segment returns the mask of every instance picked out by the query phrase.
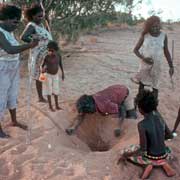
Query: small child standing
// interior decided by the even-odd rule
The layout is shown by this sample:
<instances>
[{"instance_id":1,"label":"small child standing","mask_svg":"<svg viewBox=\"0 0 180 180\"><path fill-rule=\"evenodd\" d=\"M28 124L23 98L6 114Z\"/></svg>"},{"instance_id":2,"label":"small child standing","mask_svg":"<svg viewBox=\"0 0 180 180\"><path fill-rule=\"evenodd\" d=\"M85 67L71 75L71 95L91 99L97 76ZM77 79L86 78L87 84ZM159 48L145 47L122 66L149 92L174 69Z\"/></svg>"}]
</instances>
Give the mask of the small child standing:
<instances>
[{"instance_id":1,"label":"small child standing","mask_svg":"<svg viewBox=\"0 0 180 180\"><path fill-rule=\"evenodd\" d=\"M59 71L59 67L60 67L62 74L62 79L64 82L64 71L63 69L61 56L58 51L59 51L59 48L56 42L52 41L50 41L47 46L48 53L45 57L42 64L41 68L41 72L44 73L46 73L46 79L43 83L43 94L47 96L50 110L53 111L55 111L52 105L51 100L51 95L54 95L56 109L58 110L62 109L59 106L58 101L58 97L60 89L59 85L60 83L58 71Z\"/></svg>"},{"instance_id":2,"label":"small child standing","mask_svg":"<svg viewBox=\"0 0 180 180\"><path fill-rule=\"evenodd\" d=\"M172 76L174 72L173 64L172 61L168 48L168 40L167 35L163 32L161 30L161 25L160 18L156 16L152 16L146 20L145 24L144 29L139 40L134 49L134 52L141 60L140 70L134 78L132 78L133 81L139 84L139 90L138 94L139 94L144 90L144 86L150 86L153 90L153 92L156 98L158 98L158 86L161 73L162 69L162 64L163 64L162 60L164 55L170 67L169 72L170 76Z\"/></svg>"}]
</instances>

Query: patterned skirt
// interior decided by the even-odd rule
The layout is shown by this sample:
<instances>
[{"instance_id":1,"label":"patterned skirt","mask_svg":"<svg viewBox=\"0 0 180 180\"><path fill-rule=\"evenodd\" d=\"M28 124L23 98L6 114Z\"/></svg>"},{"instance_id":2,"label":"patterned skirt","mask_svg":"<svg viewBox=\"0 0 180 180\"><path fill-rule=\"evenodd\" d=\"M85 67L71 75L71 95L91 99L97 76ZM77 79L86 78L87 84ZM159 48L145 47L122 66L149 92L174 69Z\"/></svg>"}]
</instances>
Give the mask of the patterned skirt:
<instances>
[{"instance_id":1,"label":"patterned skirt","mask_svg":"<svg viewBox=\"0 0 180 180\"><path fill-rule=\"evenodd\" d=\"M147 165L152 164L154 166L159 166L165 164L167 159L169 158L171 151L172 150L168 147L166 147L166 154L160 157L154 157L154 160L152 156L150 158L147 154L147 156L143 154L143 155L140 153L138 153L136 155L128 156L127 159L132 162L136 164L143 165ZM139 152L140 152L140 146L138 145L130 145L130 146L122 150L121 154L123 155L126 154L136 152L139 150Z\"/></svg>"}]
</instances>

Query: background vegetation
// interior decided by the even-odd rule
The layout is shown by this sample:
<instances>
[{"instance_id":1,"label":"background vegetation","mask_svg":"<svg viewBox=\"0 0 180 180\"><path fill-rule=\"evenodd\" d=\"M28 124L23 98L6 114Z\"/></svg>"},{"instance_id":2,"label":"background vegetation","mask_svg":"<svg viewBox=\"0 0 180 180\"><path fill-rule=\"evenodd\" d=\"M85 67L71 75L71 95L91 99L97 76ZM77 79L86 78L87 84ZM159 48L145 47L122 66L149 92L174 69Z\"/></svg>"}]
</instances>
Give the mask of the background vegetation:
<instances>
[{"instance_id":1,"label":"background vegetation","mask_svg":"<svg viewBox=\"0 0 180 180\"><path fill-rule=\"evenodd\" d=\"M137 22L137 18L132 15L132 13L135 7L142 3L143 0L43 0L39 1L31 0L11 0L11 2L22 7L29 6L33 3L37 3L38 2L42 4L45 10L46 14L46 19L50 26L53 34L57 39L60 32L66 39L75 41L78 37L79 33L83 31L90 31L94 28L104 26L109 22L124 23L131 25L135 24ZM117 7L121 7L121 11L117 11Z\"/></svg>"}]
</instances>

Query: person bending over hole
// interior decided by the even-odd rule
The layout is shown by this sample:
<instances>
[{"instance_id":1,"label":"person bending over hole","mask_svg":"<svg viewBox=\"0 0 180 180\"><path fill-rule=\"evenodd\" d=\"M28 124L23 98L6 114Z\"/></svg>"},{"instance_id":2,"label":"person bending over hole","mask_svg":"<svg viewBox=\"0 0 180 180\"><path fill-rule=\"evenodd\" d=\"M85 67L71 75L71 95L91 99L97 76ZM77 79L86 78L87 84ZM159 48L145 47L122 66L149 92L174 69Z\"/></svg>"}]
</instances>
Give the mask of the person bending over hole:
<instances>
[{"instance_id":1,"label":"person bending over hole","mask_svg":"<svg viewBox=\"0 0 180 180\"><path fill-rule=\"evenodd\" d=\"M88 114L98 112L103 115L114 114L118 114L119 118L119 128L114 130L115 136L119 136L121 131L120 129L124 118L131 118L136 119L137 117L136 111L134 110L133 99L129 90L126 86L122 85L113 85L109 87L108 87L103 90L96 93L92 95L83 95L77 100L76 104L76 108L78 112L78 116L70 127L65 130L68 135L72 135L78 128L84 120L87 113Z\"/></svg>"}]
</instances>

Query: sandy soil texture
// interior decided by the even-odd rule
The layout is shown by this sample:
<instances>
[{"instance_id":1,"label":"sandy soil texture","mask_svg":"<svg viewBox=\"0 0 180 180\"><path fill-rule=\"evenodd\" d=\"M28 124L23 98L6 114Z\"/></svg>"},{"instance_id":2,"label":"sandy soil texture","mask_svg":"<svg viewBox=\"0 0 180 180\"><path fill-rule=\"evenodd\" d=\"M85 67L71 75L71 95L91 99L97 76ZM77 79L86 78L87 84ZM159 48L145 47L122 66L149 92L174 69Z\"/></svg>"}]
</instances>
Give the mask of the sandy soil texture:
<instances>
[{"instance_id":1,"label":"sandy soil texture","mask_svg":"<svg viewBox=\"0 0 180 180\"><path fill-rule=\"evenodd\" d=\"M117 165L117 160L119 156L121 149L133 143L138 143L137 124L142 117L139 113L137 120L131 120L127 119L124 123L121 137L115 139L113 131L118 125L116 116L108 116L104 117L97 114L89 115L86 121L74 136L67 136L64 130L73 120L77 113L74 106L75 100L81 95L85 93L92 94L110 85L117 84L124 84L130 87L135 96L138 86L131 82L130 78L135 74L138 69L138 58L134 55L132 51L140 35L140 27L124 27L111 27L109 30L105 29L98 32L82 36L76 44L63 46L64 51L69 52L64 54L63 60L65 72L65 81L61 83L60 105L64 110L53 112L49 112L47 104L38 103L35 88L34 81L31 96L31 107L29 115L27 113L27 68L26 63L22 63L21 72L21 85L19 97L18 120L27 124L32 127L31 136L31 144L27 144L28 136L27 132L17 128L9 126L9 113L5 114L3 125L4 130L10 134L11 138L4 140L0 140L0 180L137 180L142 172L141 168L130 163ZM178 50L180 49L180 25L173 25L172 29L165 26L164 30L168 35L170 52L171 50L171 42L175 39L174 59L175 71L174 78L175 90L171 88L167 62L164 60L162 77L160 87L160 97L159 110L162 114L170 128L172 129L178 110L180 99L180 78L179 74L180 70L180 55ZM180 135L173 140L167 143L173 150L174 159L171 166L176 170L176 176L170 179L176 180L180 179L179 164L180 166ZM163 180L168 179L161 169L155 169L152 173L150 179Z\"/></svg>"}]
</instances>

